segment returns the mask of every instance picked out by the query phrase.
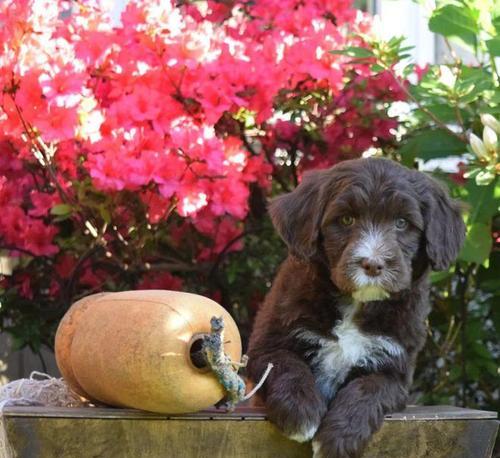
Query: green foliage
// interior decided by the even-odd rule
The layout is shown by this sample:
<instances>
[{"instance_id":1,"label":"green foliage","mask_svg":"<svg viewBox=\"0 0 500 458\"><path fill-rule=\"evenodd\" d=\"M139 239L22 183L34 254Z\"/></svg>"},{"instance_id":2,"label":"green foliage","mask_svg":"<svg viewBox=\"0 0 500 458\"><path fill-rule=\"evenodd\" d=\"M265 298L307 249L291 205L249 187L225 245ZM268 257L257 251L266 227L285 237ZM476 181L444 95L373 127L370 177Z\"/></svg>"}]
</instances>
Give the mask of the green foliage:
<instances>
[{"instance_id":1,"label":"green foliage","mask_svg":"<svg viewBox=\"0 0 500 458\"><path fill-rule=\"evenodd\" d=\"M464 150L464 145L461 141L444 129L435 128L433 129L427 129L416 132L410 137L406 138L399 151L404 158L406 162L412 161L417 157L424 160L427 160L463 154Z\"/></svg>"},{"instance_id":2,"label":"green foliage","mask_svg":"<svg viewBox=\"0 0 500 458\"><path fill-rule=\"evenodd\" d=\"M456 264L447 272L437 272L432 275L432 297L433 307L429 322L427 346L420 356L415 385L420 401L430 403L450 403L494 409L499 409L500 371L498 365L500 353L500 150L498 139L500 135L500 76L494 59L500 52L500 5L492 1L472 0L439 2L428 21L430 30L442 36L449 50L443 64L430 66L418 77L406 78L415 71L415 66L408 64L404 40L394 39L387 43L365 36L360 37L365 43L366 51L360 52L358 48L345 49L342 54L364 61L373 68L391 72L398 84L404 85L408 98L408 111L400 117L399 142L393 149L383 152L411 167L431 160L461 157L461 172L452 174L435 171L436 176L446 181L452 194L464 203L464 216L467 227L467 238ZM474 66L466 65L458 55L454 46L460 46L469 52Z\"/></svg>"},{"instance_id":3,"label":"green foliage","mask_svg":"<svg viewBox=\"0 0 500 458\"><path fill-rule=\"evenodd\" d=\"M470 45L474 47L477 45L477 36L479 32L479 27L478 23L479 11L467 4L460 4L447 4L436 9L430 18L429 25L430 30L446 37L452 37L458 40L463 44Z\"/></svg>"}]
</instances>

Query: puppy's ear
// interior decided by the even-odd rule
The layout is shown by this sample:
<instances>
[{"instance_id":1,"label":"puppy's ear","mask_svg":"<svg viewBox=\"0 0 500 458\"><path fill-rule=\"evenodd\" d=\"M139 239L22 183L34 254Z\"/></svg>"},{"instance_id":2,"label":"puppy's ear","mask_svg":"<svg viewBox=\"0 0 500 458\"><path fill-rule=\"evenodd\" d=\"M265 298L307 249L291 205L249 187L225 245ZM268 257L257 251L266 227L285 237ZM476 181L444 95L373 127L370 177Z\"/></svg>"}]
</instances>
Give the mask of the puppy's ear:
<instances>
[{"instance_id":1,"label":"puppy's ear","mask_svg":"<svg viewBox=\"0 0 500 458\"><path fill-rule=\"evenodd\" d=\"M302 181L295 190L287 194L276 197L270 203L269 210L272 221L278 233L288 246L291 253L304 260L311 260L318 252L320 226L327 200L325 194L328 179L327 171L312 171L305 173Z\"/></svg>"},{"instance_id":2,"label":"puppy's ear","mask_svg":"<svg viewBox=\"0 0 500 458\"><path fill-rule=\"evenodd\" d=\"M433 270L444 270L449 268L456 258L464 242L466 229L461 214L461 208L459 203L449 197L448 192L442 185L433 179L427 176L423 176L425 183L422 195L423 201L425 223L426 253Z\"/></svg>"}]
</instances>

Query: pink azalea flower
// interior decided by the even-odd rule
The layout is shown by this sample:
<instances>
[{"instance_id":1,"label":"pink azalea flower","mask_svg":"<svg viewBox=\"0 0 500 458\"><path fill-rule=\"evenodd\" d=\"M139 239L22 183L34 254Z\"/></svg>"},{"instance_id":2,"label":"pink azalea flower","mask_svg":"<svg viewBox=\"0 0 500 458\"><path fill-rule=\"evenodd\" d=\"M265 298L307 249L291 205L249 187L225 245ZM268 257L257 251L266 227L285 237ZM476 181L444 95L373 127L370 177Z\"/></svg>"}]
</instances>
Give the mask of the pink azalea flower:
<instances>
[{"instance_id":1,"label":"pink azalea flower","mask_svg":"<svg viewBox=\"0 0 500 458\"><path fill-rule=\"evenodd\" d=\"M58 275L63 279L69 278L73 271L77 263L77 259L72 255L68 253L65 253L58 257L55 266L55 270Z\"/></svg>"},{"instance_id":2,"label":"pink azalea flower","mask_svg":"<svg viewBox=\"0 0 500 458\"><path fill-rule=\"evenodd\" d=\"M76 108L67 109L56 106L52 106L44 116L39 116L36 120L36 126L40 131L43 138L46 142L59 141L74 139L76 126L77 126L77 113Z\"/></svg>"},{"instance_id":3,"label":"pink azalea flower","mask_svg":"<svg viewBox=\"0 0 500 458\"><path fill-rule=\"evenodd\" d=\"M31 202L34 207L27 212L29 216L37 217L41 217L46 216L52 207L61 202L59 195L54 193L54 194L41 193L41 192L33 190L30 194Z\"/></svg>"},{"instance_id":4,"label":"pink azalea flower","mask_svg":"<svg viewBox=\"0 0 500 458\"><path fill-rule=\"evenodd\" d=\"M56 254L60 249L52 243L54 238L58 231L55 227L45 225L42 221L36 220L31 220L26 228L24 228L23 235L25 242L24 244L26 249L35 255L42 256L50 256Z\"/></svg>"},{"instance_id":5,"label":"pink azalea flower","mask_svg":"<svg viewBox=\"0 0 500 458\"><path fill-rule=\"evenodd\" d=\"M156 94L148 88L141 86L137 86L131 95L125 97L123 101L124 102L123 107L128 110L132 119L136 121L140 121L153 120L159 115L161 108L159 103L160 99L159 94Z\"/></svg>"},{"instance_id":6,"label":"pink azalea flower","mask_svg":"<svg viewBox=\"0 0 500 458\"><path fill-rule=\"evenodd\" d=\"M147 207L147 217L149 222L153 224L157 224L158 223L168 216L169 211L171 204L170 199L166 199L161 195L155 192L148 191L140 195L141 199Z\"/></svg>"},{"instance_id":7,"label":"pink azalea flower","mask_svg":"<svg viewBox=\"0 0 500 458\"><path fill-rule=\"evenodd\" d=\"M16 281L20 295L25 298L31 300L33 299L34 295L31 285L31 280L29 275L27 274L18 274L20 275L16 275L15 281Z\"/></svg>"},{"instance_id":8,"label":"pink azalea flower","mask_svg":"<svg viewBox=\"0 0 500 458\"><path fill-rule=\"evenodd\" d=\"M244 218L248 210L248 201L249 191L247 186L236 178L234 177L229 177L223 180L220 180L212 185L211 201L210 208L215 215L223 215L227 213L238 218Z\"/></svg>"},{"instance_id":9,"label":"pink azalea flower","mask_svg":"<svg viewBox=\"0 0 500 458\"><path fill-rule=\"evenodd\" d=\"M82 90L88 77L85 73L77 72L68 64L66 67L54 70L49 73L42 73L39 77L40 86L43 94L49 102L54 102L57 106L66 107L73 107L80 101Z\"/></svg>"}]
</instances>

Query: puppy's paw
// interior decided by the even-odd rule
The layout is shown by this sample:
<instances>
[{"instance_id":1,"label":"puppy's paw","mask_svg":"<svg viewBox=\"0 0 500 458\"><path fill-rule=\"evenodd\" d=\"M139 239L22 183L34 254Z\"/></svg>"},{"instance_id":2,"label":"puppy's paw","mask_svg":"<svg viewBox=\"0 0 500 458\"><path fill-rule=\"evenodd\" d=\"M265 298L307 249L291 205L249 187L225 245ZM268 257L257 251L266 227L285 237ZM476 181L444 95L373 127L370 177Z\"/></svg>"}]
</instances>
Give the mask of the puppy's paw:
<instances>
[{"instance_id":1,"label":"puppy's paw","mask_svg":"<svg viewBox=\"0 0 500 458\"><path fill-rule=\"evenodd\" d=\"M361 455L361 451L358 450L350 444L346 442L343 438L338 438L334 440L329 440L328 442L324 443L316 439L312 440L313 458L359 458Z\"/></svg>"},{"instance_id":2,"label":"puppy's paw","mask_svg":"<svg viewBox=\"0 0 500 458\"><path fill-rule=\"evenodd\" d=\"M323 458L322 452L321 449L321 445L319 441L317 440L313 440L311 444L313 453L313 458Z\"/></svg>"},{"instance_id":3,"label":"puppy's paw","mask_svg":"<svg viewBox=\"0 0 500 458\"><path fill-rule=\"evenodd\" d=\"M321 420L326 411L326 404L319 393L314 389L308 390L300 390L294 393L277 393L269 395L266 402L268 416L270 420L280 428L286 436L293 440L300 442L305 442L311 440L320 426Z\"/></svg>"},{"instance_id":4,"label":"puppy's paw","mask_svg":"<svg viewBox=\"0 0 500 458\"><path fill-rule=\"evenodd\" d=\"M312 443L313 453L313 458L360 458L367 442L363 435L358 432L355 427L350 427L345 424L337 424L338 427L333 429L321 427L314 438Z\"/></svg>"},{"instance_id":5,"label":"puppy's paw","mask_svg":"<svg viewBox=\"0 0 500 458\"><path fill-rule=\"evenodd\" d=\"M312 439L316 433L319 426L319 422L316 424L312 423L308 424L303 424L299 430L292 434L288 434L288 438L292 440L296 441L300 443L306 442Z\"/></svg>"}]
</instances>

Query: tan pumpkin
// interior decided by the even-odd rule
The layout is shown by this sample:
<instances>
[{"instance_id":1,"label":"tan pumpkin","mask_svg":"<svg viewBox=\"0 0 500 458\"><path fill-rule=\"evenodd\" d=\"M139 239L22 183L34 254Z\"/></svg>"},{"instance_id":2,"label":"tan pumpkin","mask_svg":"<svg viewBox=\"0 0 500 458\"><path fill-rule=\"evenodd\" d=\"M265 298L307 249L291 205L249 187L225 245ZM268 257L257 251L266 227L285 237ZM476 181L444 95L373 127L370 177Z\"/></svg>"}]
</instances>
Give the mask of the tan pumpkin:
<instances>
[{"instance_id":1,"label":"tan pumpkin","mask_svg":"<svg viewBox=\"0 0 500 458\"><path fill-rule=\"evenodd\" d=\"M234 362L241 359L241 340L235 321L219 304L205 297L188 293L171 291L149 290L114 293L103 293L89 296L75 303L63 318L57 331L55 345L57 363L64 378L73 389L84 397L114 406L129 407L162 413L184 413L197 411L213 405L224 397L224 391L211 371L196 368L191 360L191 345L204 334L210 332L210 320L212 316L223 316L225 324L225 351Z\"/></svg>"}]
</instances>

